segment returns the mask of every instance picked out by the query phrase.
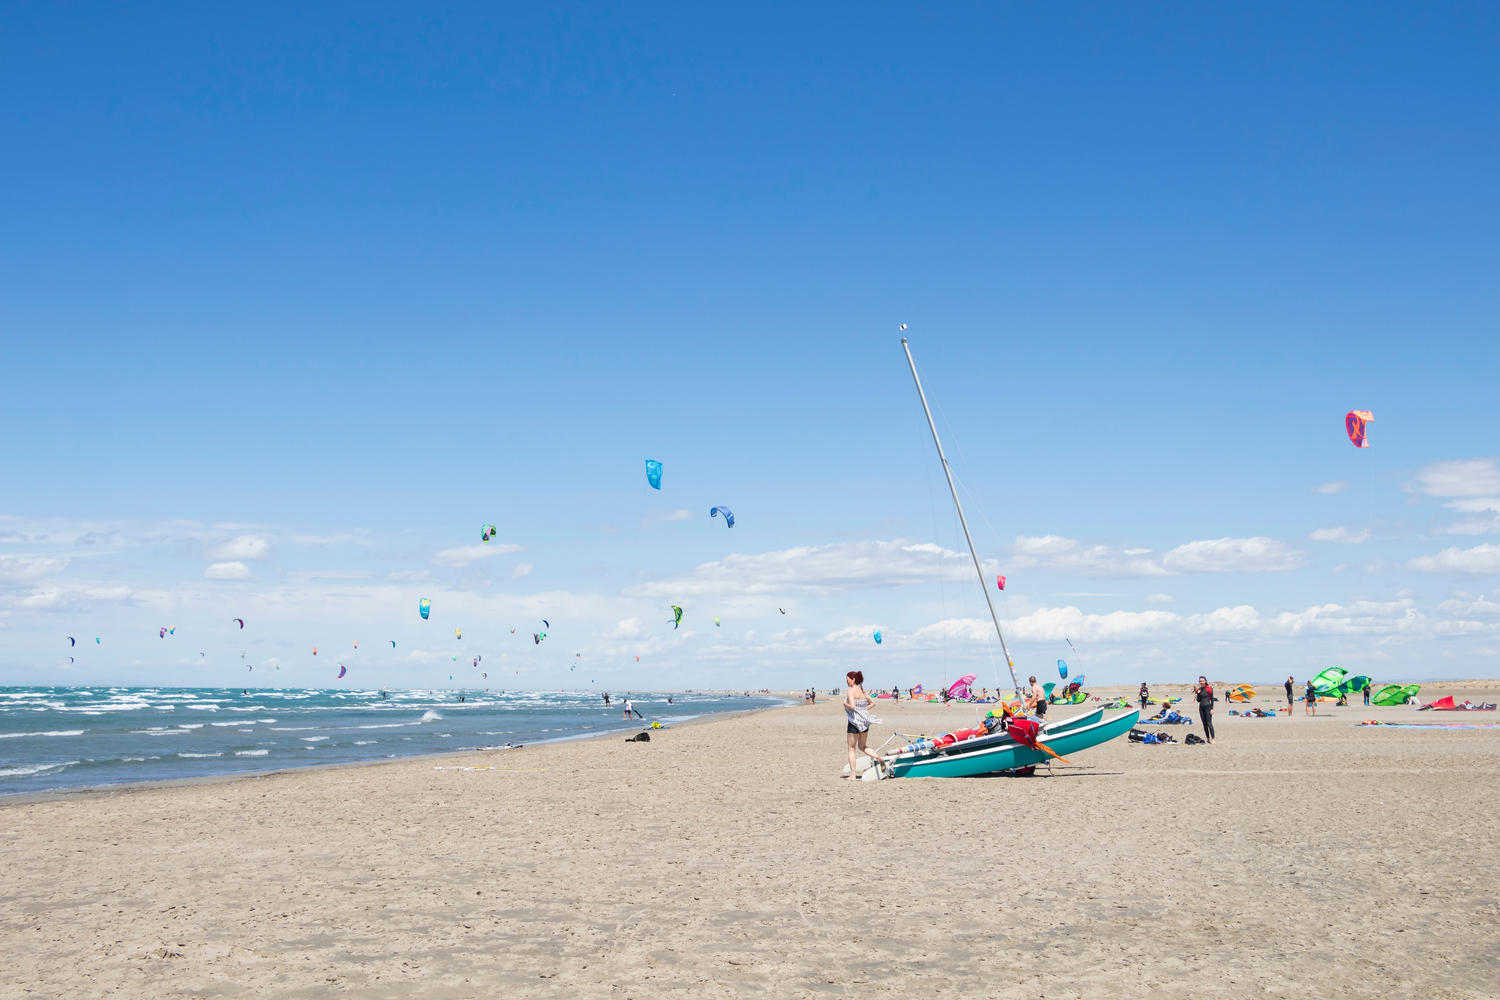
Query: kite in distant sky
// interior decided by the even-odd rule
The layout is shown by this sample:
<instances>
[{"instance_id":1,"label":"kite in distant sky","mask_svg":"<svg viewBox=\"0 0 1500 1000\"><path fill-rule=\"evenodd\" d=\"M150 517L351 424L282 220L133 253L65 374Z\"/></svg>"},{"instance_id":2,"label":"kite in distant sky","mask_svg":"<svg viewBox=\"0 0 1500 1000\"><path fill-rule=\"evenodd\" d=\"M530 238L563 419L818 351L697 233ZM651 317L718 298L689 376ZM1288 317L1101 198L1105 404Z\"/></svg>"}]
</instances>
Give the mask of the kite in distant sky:
<instances>
[{"instance_id":1,"label":"kite in distant sky","mask_svg":"<svg viewBox=\"0 0 1500 1000\"><path fill-rule=\"evenodd\" d=\"M1349 412L1346 416L1346 431L1353 445L1358 448L1365 448L1369 446L1366 439L1366 423L1374 420L1373 414L1369 411L1354 410Z\"/></svg>"},{"instance_id":2,"label":"kite in distant sky","mask_svg":"<svg viewBox=\"0 0 1500 1000\"><path fill-rule=\"evenodd\" d=\"M235 618L237 619L231 619L235 621L239 624L240 629L244 629L244 620Z\"/></svg>"},{"instance_id":3,"label":"kite in distant sky","mask_svg":"<svg viewBox=\"0 0 1500 1000\"><path fill-rule=\"evenodd\" d=\"M461 629L455 629L455 633L456 639L461 639Z\"/></svg>"},{"instance_id":4,"label":"kite in distant sky","mask_svg":"<svg viewBox=\"0 0 1500 1000\"><path fill-rule=\"evenodd\" d=\"M496 535L496 528L492 525L484 525L482 528L482 542L487 543Z\"/></svg>"},{"instance_id":5,"label":"kite in distant sky","mask_svg":"<svg viewBox=\"0 0 1500 1000\"><path fill-rule=\"evenodd\" d=\"M780 608L780 613L784 615L786 614L786 609L784 608Z\"/></svg>"},{"instance_id":6,"label":"kite in distant sky","mask_svg":"<svg viewBox=\"0 0 1500 1000\"><path fill-rule=\"evenodd\" d=\"M69 637L70 647L76 646L76 641L74 637Z\"/></svg>"},{"instance_id":7,"label":"kite in distant sky","mask_svg":"<svg viewBox=\"0 0 1500 1000\"><path fill-rule=\"evenodd\" d=\"M1057 662L1058 670L1061 678L1066 680L1068 673L1068 667L1064 660L1059 659Z\"/></svg>"},{"instance_id":8,"label":"kite in distant sky","mask_svg":"<svg viewBox=\"0 0 1500 1000\"><path fill-rule=\"evenodd\" d=\"M720 627L720 621L719 617L715 616L714 621L716 627Z\"/></svg>"},{"instance_id":9,"label":"kite in distant sky","mask_svg":"<svg viewBox=\"0 0 1500 1000\"><path fill-rule=\"evenodd\" d=\"M338 678L341 679L345 676L347 672L347 668L343 664L339 664L339 671Z\"/></svg>"},{"instance_id":10,"label":"kite in distant sky","mask_svg":"<svg viewBox=\"0 0 1500 1000\"><path fill-rule=\"evenodd\" d=\"M673 605L671 606L674 613L674 618L672 622L675 630L679 626L683 616L683 612L681 607Z\"/></svg>"},{"instance_id":11,"label":"kite in distant sky","mask_svg":"<svg viewBox=\"0 0 1500 1000\"><path fill-rule=\"evenodd\" d=\"M873 635L874 641L878 644L882 644L882 634L880 629L876 629Z\"/></svg>"},{"instance_id":12,"label":"kite in distant sky","mask_svg":"<svg viewBox=\"0 0 1500 1000\"><path fill-rule=\"evenodd\" d=\"M396 643L394 640L390 640L391 645L392 649L396 647Z\"/></svg>"},{"instance_id":13,"label":"kite in distant sky","mask_svg":"<svg viewBox=\"0 0 1500 1000\"><path fill-rule=\"evenodd\" d=\"M661 462L653 460L646 460L645 465L648 482L652 488L660 490L663 467Z\"/></svg>"},{"instance_id":14,"label":"kite in distant sky","mask_svg":"<svg viewBox=\"0 0 1500 1000\"><path fill-rule=\"evenodd\" d=\"M164 639L167 633L166 627L159 627L159 637Z\"/></svg>"},{"instance_id":15,"label":"kite in distant sky","mask_svg":"<svg viewBox=\"0 0 1500 1000\"><path fill-rule=\"evenodd\" d=\"M717 506L711 509L711 517L715 516L722 513L728 527L733 528L735 521L733 513L726 507L721 506Z\"/></svg>"},{"instance_id":16,"label":"kite in distant sky","mask_svg":"<svg viewBox=\"0 0 1500 1000\"><path fill-rule=\"evenodd\" d=\"M1006 577L1002 575L997 577L997 581L998 589L1002 591L1005 589Z\"/></svg>"},{"instance_id":17,"label":"kite in distant sky","mask_svg":"<svg viewBox=\"0 0 1500 1000\"><path fill-rule=\"evenodd\" d=\"M429 599L424 598L419 600L419 612L422 619L426 620L430 617L431 603Z\"/></svg>"}]
</instances>

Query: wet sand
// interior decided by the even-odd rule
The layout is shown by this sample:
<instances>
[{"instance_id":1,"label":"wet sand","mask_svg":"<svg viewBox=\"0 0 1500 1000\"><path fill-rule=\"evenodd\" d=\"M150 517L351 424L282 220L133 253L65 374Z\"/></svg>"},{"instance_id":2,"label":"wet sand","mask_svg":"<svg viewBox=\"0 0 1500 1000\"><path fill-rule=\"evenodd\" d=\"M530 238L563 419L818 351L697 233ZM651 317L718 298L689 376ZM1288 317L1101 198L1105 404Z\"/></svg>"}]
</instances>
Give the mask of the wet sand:
<instances>
[{"instance_id":1,"label":"wet sand","mask_svg":"<svg viewBox=\"0 0 1500 1000\"><path fill-rule=\"evenodd\" d=\"M1360 718L1463 724L1500 722L1496 715L1322 706L1317 716L1244 721L1218 711L1215 747L1104 745L1032 778L843 782L843 716L834 700L674 728L641 745L614 738L179 786L0 804L0 996L419 997L912 996L916 997L1495 996L1500 956L1500 729L1459 731L1350 728ZM879 702L876 742L892 731L936 733L973 723L974 708ZM1421 696L1500 701L1496 682L1424 688Z\"/></svg>"}]
</instances>

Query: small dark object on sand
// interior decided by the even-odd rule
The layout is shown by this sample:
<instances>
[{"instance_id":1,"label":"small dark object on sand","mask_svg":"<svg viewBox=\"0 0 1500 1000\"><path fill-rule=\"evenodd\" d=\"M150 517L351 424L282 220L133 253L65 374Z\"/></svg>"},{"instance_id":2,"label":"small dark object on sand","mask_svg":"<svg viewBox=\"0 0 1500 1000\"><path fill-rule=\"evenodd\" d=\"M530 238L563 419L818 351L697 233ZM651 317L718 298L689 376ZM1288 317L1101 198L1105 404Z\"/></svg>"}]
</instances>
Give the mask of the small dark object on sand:
<instances>
[{"instance_id":1,"label":"small dark object on sand","mask_svg":"<svg viewBox=\"0 0 1500 1000\"><path fill-rule=\"evenodd\" d=\"M649 732L641 732L635 736L626 739L625 742L649 742L651 739Z\"/></svg>"}]
</instances>

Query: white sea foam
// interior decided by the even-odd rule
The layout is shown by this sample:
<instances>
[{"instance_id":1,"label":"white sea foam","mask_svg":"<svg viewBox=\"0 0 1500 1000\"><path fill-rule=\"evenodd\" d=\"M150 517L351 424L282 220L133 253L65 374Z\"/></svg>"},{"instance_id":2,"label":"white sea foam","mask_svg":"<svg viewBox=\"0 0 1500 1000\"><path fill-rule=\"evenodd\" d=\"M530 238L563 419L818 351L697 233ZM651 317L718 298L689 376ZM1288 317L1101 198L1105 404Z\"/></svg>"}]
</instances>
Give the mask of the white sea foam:
<instances>
[{"instance_id":1,"label":"white sea foam","mask_svg":"<svg viewBox=\"0 0 1500 1000\"><path fill-rule=\"evenodd\" d=\"M317 736L315 737L310 737L300 738L301 740L309 742L315 742L328 740L331 737L323 736Z\"/></svg>"},{"instance_id":2,"label":"white sea foam","mask_svg":"<svg viewBox=\"0 0 1500 1000\"><path fill-rule=\"evenodd\" d=\"M269 751L265 749L259 749L257 750L236 751L236 756L261 756L268 755Z\"/></svg>"},{"instance_id":3,"label":"white sea foam","mask_svg":"<svg viewBox=\"0 0 1500 1000\"><path fill-rule=\"evenodd\" d=\"M443 716L433 710L429 710L425 712L420 721L424 723L439 721L443 720Z\"/></svg>"},{"instance_id":4,"label":"white sea foam","mask_svg":"<svg viewBox=\"0 0 1500 1000\"><path fill-rule=\"evenodd\" d=\"M10 738L26 736L74 736L83 734L86 730L69 730L65 731L54 731L23 733L0 733L0 738Z\"/></svg>"},{"instance_id":5,"label":"white sea foam","mask_svg":"<svg viewBox=\"0 0 1500 1000\"><path fill-rule=\"evenodd\" d=\"M203 728L203 724L179 724L177 728L187 730L193 730Z\"/></svg>"},{"instance_id":6,"label":"white sea foam","mask_svg":"<svg viewBox=\"0 0 1500 1000\"><path fill-rule=\"evenodd\" d=\"M44 771L71 766L80 762L75 760L71 762L39 764L6 769L0 769L0 777L15 777L36 774Z\"/></svg>"},{"instance_id":7,"label":"white sea foam","mask_svg":"<svg viewBox=\"0 0 1500 1000\"><path fill-rule=\"evenodd\" d=\"M222 752L210 753L192 753L180 752L176 755L181 758L199 758L218 757L222 756Z\"/></svg>"},{"instance_id":8,"label":"white sea foam","mask_svg":"<svg viewBox=\"0 0 1500 1000\"><path fill-rule=\"evenodd\" d=\"M375 743L379 741L370 740L372 741L354 741L354 745L370 745Z\"/></svg>"}]
</instances>

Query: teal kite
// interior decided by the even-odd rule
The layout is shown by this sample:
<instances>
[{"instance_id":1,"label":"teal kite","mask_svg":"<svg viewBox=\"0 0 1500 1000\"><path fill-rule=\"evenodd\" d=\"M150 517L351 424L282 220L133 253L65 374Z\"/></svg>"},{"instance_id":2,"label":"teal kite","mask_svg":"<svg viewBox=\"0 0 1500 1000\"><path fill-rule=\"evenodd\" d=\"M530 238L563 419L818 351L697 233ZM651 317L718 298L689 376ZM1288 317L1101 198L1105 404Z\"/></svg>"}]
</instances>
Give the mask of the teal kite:
<instances>
[{"instance_id":1,"label":"teal kite","mask_svg":"<svg viewBox=\"0 0 1500 1000\"><path fill-rule=\"evenodd\" d=\"M424 598L419 601L419 612L422 619L426 620L430 617L431 603L429 599Z\"/></svg>"},{"instance_id":2,"label":"teal kite","mask_svg":"<svg viewBox=\"0 0 1500 1000\"><path fill-rule=\"evenodd\" d=\"M663 467L661 462L653 460L646 460L645 465L648 482L652 488L660 490Z\"/></svg>"}]
</instances>

